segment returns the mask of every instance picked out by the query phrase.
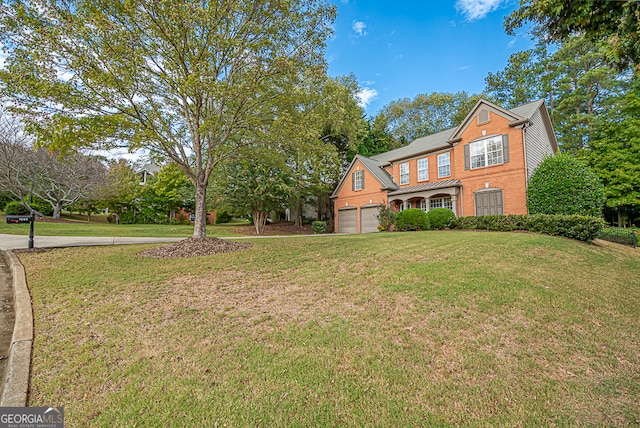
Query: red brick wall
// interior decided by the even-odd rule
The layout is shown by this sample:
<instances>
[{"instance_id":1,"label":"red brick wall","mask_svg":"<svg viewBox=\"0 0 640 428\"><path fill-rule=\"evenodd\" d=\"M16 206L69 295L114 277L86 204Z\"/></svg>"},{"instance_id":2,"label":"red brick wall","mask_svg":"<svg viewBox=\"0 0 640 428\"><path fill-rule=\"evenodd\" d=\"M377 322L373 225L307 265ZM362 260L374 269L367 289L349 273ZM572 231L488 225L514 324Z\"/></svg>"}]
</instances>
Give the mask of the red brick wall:
<instances>
[{"instance_id":1,"label":"red brick wall","mask_svg":"<svg viewBox=\"0 0 640 428\"><path fill-rule=\"evenodd\" d=\"M478 125L475 117L462 134L462 139L454 148L454 157L452 161L452 177L461 181L463 185L462 202L465 216L475 215L474 198L474 192L487 188L498 188L502 189L504 207L504 214L527 214L526 197L526 173L524 159L523 138L522 130L508 126L509 120L491 112L491 122ZM472 141L483 137L483 130L486 136L498 134L509 134L509 142L510 161L502 164L469 170L464 170L464 145Z\"/></svg>"}]
</instances>

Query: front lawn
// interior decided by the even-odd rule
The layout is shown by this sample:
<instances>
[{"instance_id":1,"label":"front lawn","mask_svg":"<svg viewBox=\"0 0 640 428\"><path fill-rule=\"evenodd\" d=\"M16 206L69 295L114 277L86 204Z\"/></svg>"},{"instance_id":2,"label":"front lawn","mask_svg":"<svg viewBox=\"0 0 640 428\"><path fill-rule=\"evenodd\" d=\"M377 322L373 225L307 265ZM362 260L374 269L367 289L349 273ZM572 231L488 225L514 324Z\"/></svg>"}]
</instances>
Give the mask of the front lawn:
<instances>
[{"instance_id":1,"label":"front lawn","mask_svg":"<svg viewBox=\"0 0 640 428\"><path fill-rule=\"evenodd\" d=\"M136 254L147 246L134 246L58 249L43 253L21 254L33 297L36 330L29 406L64 405L67 426L618 426L640 425L640 251L607 243L589 245L562 238L531 234L447 231L254 240L249 250L206 257L171 260L143 259Z\"/></svg>"},{"instance_id":2,"label":"front lawn","mask_svg":"<svg viewBox=\"0 0 640 428\"><path fill-rule=\"evenodd\" d=\"M112 224L101 222L74 221L61 222L43 221L36 221L34 228L35 236L58 236L139 237L189 237L193 235L194 225L127 224ZM219 237L241 236L255 233L255 229L246 221L215 225L207 225L207 235ZM30 224L7 224L4 217L0 215L0 234L29 235Z\"/></svg>"}]
</instances>

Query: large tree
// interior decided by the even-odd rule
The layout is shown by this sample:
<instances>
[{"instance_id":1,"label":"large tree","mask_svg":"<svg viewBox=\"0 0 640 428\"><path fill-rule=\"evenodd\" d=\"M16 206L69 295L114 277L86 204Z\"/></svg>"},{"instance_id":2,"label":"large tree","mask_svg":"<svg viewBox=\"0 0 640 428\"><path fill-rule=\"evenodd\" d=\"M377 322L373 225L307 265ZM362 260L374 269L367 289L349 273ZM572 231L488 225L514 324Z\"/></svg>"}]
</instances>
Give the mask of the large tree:
<instances>
[{"instance_id":1,"label":"large tree","mask_svg":"<svg viewBox=\"0 0 640 428\"><path fill-rule=\"evenodd\" d=\"M596 135L590 142L589 149L585 154L591 167L601 179L605 187L606 205L611 208L616 208L618 215L618 224L622 226L621 212L625 209L629 214L630 224L633 219L633 213L639 212L640 206L640 81L636 81L621 103L598 119Z\"/></svg>"},{"instance_id":2,"label":"large tree","mask_svg":"<svg viewBox=\"0 0 640 428\"><path fill-rule=\"evenodd\" d=\"M145 0L132 2L122 0L9 1L2 5L2 41L9 55L0 76L16 110L23 115L42 142L66 146L71 139L75 145L146 147L178 164L196 188L196 217L193 237L206 237L206 188L215 166L242 147L249 146L260 140L253 132L268 126L274 106L286 99L301 71L324 74L324 43L335 15L335 7L325 0L219 0L214 2Z\"/></svg>"},{"instance_id":3,"label":"large tree","mask_svg":"<svg viewBox=\"0 0 640 428\"><path fill-rule=\"evenodd\" d=\"M543 29L550 40L559 41L577 34L584 34L593 40L606 40L608 44L609 58L624 67L625 64L640 65L640 2L635 0L520 0L520 7L505 19L505 26L508 33L512 34L526 23L531 22Z\"/></svg>"}]
</instances>

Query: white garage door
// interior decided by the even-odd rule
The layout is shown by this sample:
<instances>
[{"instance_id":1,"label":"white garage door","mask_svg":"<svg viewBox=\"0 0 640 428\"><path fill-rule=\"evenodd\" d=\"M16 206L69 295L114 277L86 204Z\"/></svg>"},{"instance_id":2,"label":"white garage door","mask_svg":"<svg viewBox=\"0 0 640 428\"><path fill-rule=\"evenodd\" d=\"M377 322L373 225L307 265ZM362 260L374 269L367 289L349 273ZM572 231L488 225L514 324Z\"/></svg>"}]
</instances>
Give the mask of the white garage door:
<instances>
[{"instance_id":1,"label":"white garage door","mask_svg":"<svg viewBox=\"0 0 640 428\"><path fill-rule=\"evenodd\" d=\"M357 209L353 208L355 209L341 210L338 213L338 233L357 233Z\"/></svg>"},{"instance_id":2,"label":"white garage door","mask_svg":"<svg viewBox=\"0 0 640 428\"><path fill-rule=\"evenodd\" d=\"M377 216L379 211L377 206L369 207L361 208L361 233L376 232L378 231L378 226L379 222Z\"/></svg>"}]
</instances>

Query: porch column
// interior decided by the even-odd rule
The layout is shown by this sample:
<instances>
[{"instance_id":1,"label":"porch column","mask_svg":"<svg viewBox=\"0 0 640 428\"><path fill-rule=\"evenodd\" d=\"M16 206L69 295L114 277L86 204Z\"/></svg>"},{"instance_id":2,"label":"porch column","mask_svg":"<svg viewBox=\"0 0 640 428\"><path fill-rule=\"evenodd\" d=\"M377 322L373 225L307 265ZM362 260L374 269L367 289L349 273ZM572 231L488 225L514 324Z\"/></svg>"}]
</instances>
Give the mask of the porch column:
<instances>
[{"instance_id":1,"label":"porch column","mask_svg":"<svg viewBox=\"0 0 640 428\"><path fill-rule=\"evenodd\" d=\"M402 201L402 209L403 211L407 209L407 200L405 199L403 200Z\"/></svg>"},{"instance_id":2,"label":"porch column","mask_svg":"<svg viewBox=\"0 0 640 428\"><path fill-rule=\"evenodd\" d=\"M426 210L425 210L426 212L430 211L430 197L426 197L425 200L425 206Z\"/></svg>"},{"instance_id":3,"label":"porch column","mask_svg":"<svg viewBox=\"0 0 640 428\"><path fill-rule=\"evenodd\" d=\"M457 218L458 217L457 202L457 195L451 195L452 205L452 209Z\"/></svg>"}]
</instances>

